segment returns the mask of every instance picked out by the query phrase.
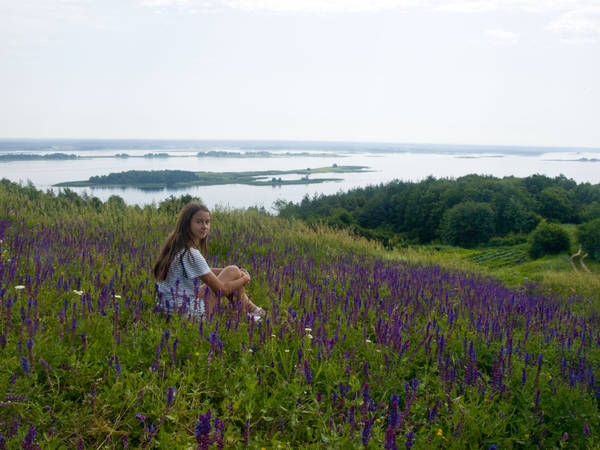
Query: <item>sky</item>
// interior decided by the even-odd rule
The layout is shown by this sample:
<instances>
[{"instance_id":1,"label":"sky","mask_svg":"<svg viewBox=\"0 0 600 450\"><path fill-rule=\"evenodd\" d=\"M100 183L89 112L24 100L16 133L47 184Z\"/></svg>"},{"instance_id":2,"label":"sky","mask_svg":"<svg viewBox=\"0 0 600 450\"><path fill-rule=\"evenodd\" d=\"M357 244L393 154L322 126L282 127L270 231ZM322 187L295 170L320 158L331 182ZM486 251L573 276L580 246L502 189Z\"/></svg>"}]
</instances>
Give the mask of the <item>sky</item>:
<instances>
[{"instance_id":1,"label":"sky","mask_svg":"<svg viewBox=\"0 0 600 450\"><path fill-rule=\"evenodd\" d=\"M584 147L600 148L600 0L123 0L0 0L0 138L256 139Z\"/></svg>"}]
</instances>

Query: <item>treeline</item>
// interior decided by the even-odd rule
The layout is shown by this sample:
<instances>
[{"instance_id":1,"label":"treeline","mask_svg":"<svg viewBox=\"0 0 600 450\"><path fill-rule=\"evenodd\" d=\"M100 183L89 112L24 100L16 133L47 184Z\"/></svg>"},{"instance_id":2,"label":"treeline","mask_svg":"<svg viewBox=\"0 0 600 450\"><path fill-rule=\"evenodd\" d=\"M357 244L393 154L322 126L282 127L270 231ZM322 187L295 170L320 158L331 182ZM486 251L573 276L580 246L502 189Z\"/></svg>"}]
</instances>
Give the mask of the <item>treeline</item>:
<instances>
[{"instance_id":1,"label":"treeline","mask_svg":"<svg viewBox=\"0 0 600 450\"><path fill-rule=\"evenodd\" d=\"M59 153L43 154L14 153L7 153L5 154L0 154L0 161L27 160L25 161L36 160L67 160L76 159L79 157L74 154Z\"/></svg>"},{"instance_id":2,"label":"treeline","mask_svg":"<svg viewBox=\"0 0 600 450\"><path fill-rule=\"evenodd\" d=\"M143 171L132 170L118 173L111 173L107 175L97 176L93 176L89 178L89 184L103 186L128 186L153 187L172 187L189 183L194 183L198 182L198 177L195 172L177 170Z\"/></svg>"},{"instance_id":3,"label":"treeline","mask_svg":"<svg viewBox=\"0 0 600 450\"><path fill-rule=\"evenodd\" d=\"M330 226L349 228L361 235L379 240L390 247L410 243L423 244L438 242L467 247L471 247L487 243L493 240L508 242L512 239L521 239L535 229L541 222L581 224L600 219L600 186L587 183L580 184L563 176L552 178L542 175L535 175L524 178L506 177L501 179L491 176L470 175L455 179L438 179L430 177L420 182L396 181L380 185L354 189L349 192L326 196L305 197L299 204L281 201L276 205L281 217L297 217L309 222L324 222Z\"/></svg>"}]
</instances>

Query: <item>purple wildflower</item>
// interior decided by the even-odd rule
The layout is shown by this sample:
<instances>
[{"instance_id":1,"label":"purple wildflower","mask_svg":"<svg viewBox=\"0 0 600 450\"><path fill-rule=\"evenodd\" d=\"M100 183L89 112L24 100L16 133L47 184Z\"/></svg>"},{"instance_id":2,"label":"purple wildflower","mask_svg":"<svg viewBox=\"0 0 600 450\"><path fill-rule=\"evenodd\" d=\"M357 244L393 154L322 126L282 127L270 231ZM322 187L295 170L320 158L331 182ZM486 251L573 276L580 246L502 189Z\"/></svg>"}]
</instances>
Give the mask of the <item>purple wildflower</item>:
<instances>
[{"instance_id":1,"label":"purple wildflower","mask_svg":"<svg viewBox=\"0 0 600 450\"><path fill-rule=\"evenodd\" d=\"M210 434L211 428L211 419L212 413L210 409L209 409L206 414L200 414L196 427L196 435L195 437L198 444L197 449L200 450L207 450L211 444Z\"/></svg>"},{"instance_id":2,"label":"purple wildflower","mask_svg":"<svg viewBox=\"0 0 600 450\"><path fill-rule=\"evenodd\" d=\"M389 423L390 427L394 428L395 427L399 424L399 396L396 394L392 394L391 399L391 406Z\"/></svg>"},{"instance_id":3,"label":"purple wildflower","mask_svg":"<svg viewBox=\"0 0 600 450\"><path fill-rule=\"evenodd\" d=\"M216 416L214 419L214 435L213 442L216 443L218 449L224 449L224 443L225 425L223 421Z\"/></svg>"},{"instance_id":4,"label":"purple wildflower","mask_svg":"<svg viewBox=\"0 0 600 450\"><path fill-rule=\"evenodd\" d=\"M21 357L20 362L21 368L26 375L28 376L30 373L30 364L28 359L24 357Z\"/></svg>"},{"instance_id":5,"label":"purple wildflower","mask_svg":"<svg viewBox=\"0 0 600 450\"><path fill-rule=\"evenodd\" d=\"M120 359L118 355L114 355L116 356L110 358L109 361L109 366L115 370L115 377L118 378L121 374L121 368Z\"/></svg>"},{"instance_id":6,"label":"purple wildflower","mask_svg":"<svg viewBox=\"0 0 600 450\"><path fill-rule=\"evenodd\" d=\"M414 431L411 430L411 431L406 434L406 441L405 446L407 450L409 450L413 447L414 443Z\"/></svg>"},{"instance_id":7,"label":"purple wildflower","mask_svg":"<svg viewBox=\"0 0 600 450\"><path fill-rule=\"evenodd\" d=\"M313 380L312 373L307 359L305 359L304 362L304 374L307 384L311 384Z\"/></svg>"},{"instance_id":8,"label":"purple wildflower","mask_svg":"<svg viewBox=\"0 0 600 450\"><path fill-rule=\"evenodd\" d=\"M386 429L385 438L385 447L384 445L385 450L398 450L398 448L395 441L396 437L396 433L392 426L390 426Z\"/></svg>"},{"instance_id":9,"label":"purple wildflower","mask_svg":"<svg viewBox=\"0 0 600 450\"><path fill-rule=\"evenodd\" d=\"M31 425L21 445L22 448L26 450L38 450L41 448L40 447L34 444L35 439L37 434L37 430L35 426Z\"/></svg>"},{"instance_id":10,"label":"purple wildflower","mask_svg":"<svg viewBox=\"0 0 600 450\"><path fill-rule=\"evenodd\" d=\"M171 406L174 400L174 395L176 391L175 388L171 387L170 386L167 390L166 399L166 404L167 408Z\"/></svg>"},{"instance_id":11,"label":"purple wildflower","mask_svg":"<svg viewBox=\"0 0 600 450\"><path fill-rule=\"evenodd\" d=\"M587 437L591 436L590 435L590 429L588 421L588 419L585 419L583 429L583 434Z\"/></svg>"},{"instance_id":12,"label":"purple wildflower","mask_svg":"<svg viewBox=\"0 0 600 450\"><path fill-rule=\"evenodd\" d=\"M247 448L248 447L249 441L250 421L250 419L247 419L245 423L244 434L244 444Z\"/></svg>"},{"instance_id":13,"label":"purple wildflower","mask_svg":"<svg viewBox=\"0 0 600 450\"><path fill-rule=\"evenodd\" d=\"M370 435L373 422L371 420L367 419L364 424L364 425L362 433L362 441L363 445L367 445L370 439Z\"/></svg>"},{"instance_id":14,"label":"purple wildflower","mask_svg":"<svg viewBox=\"0 0 600 450\"><path fill-rule=\"evenodd\" d=\"M85 350L86 352L88 347L87 338L87 334L84 332L80 335L83 347L84 352Z\"/></svg>"}]
</instances>

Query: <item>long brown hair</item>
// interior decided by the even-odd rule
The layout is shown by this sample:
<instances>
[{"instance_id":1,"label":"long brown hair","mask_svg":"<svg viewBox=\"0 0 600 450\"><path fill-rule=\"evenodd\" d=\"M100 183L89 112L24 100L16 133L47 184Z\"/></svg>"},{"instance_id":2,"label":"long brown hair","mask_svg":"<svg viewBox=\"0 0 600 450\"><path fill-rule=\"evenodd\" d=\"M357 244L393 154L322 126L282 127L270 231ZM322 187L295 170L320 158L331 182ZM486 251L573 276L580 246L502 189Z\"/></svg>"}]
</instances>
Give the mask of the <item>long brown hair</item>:
<instances>
[{"instance_id":1,"label":"long brown hair","mask_svg":"<svg viewBox=\"0 0 600 450\"><path fill-rule=\"evenodd\" d=\"M166 279L169 269L177 253L184 249L184 254L190 248L195 246L191 231L191 221L193 216L199 211L205 211L210 214L208 207L202 203L197 201L192 201L184 206L180 212L177 221L175 229L169 235L165 243L161 249L158 259L154 266L154 275L157 280L162 281ZM207 255L207 239L203 238L199 244L199 248L204 257Z\"/></svg>"}]
</instances>

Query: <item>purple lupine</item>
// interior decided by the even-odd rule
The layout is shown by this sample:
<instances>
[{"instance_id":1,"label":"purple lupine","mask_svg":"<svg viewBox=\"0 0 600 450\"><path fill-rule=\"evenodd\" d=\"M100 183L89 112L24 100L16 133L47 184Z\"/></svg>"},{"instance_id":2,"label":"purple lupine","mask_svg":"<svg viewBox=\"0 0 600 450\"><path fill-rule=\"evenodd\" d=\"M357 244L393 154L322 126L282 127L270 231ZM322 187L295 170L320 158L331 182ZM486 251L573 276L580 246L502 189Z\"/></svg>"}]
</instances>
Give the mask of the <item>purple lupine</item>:
<instances>
[{"instance_id":1,"label":"purple lupine","mask_svg":"<svg viewBox=\"0 0 600 450\"><path fill-rule=\"evenodd\" d=\"M155 353L155 357L151 365L150 370L155 373L158 372L160 365L159 359L160 359L161 348L160 344L156 346Z\"/></svg>"},{"instance_id":2,"label":"purple lupine","mask_svg":"<svg viewBox=\"0 0 600 450\"><path fill-rule=\"evenodd\" d=\"M436 400L432 408L428 409L427 414L427 421L429 424L434 423L439 412L440 400Z\"/></svg>"},{"instance_id":3,"label":"purple lupine","mask_svg":"<svg viewBox=\"0 0 600 450\"><path fill-rule=\"evenodd\" d=\"M121 374L121 368L120 359L118 355L114 355L116 356L110 358L109 361L109 366L115 370L115 378L119 378Z\"/></svg>"},{"instance_id":4,"label":"purple lupine","mask_svg":"<svg viewBox=\"0 0 600 450\"><path fill-rule=\"evenodd\" d=\"M390 427L395 428L399 423L399 396L396 394L392 394L391 397L391 405L389 423Z\"/></svg>"},{"instance_id":5,"label":"purple lupine","mask_svg":"<svg viewBox=\"0 0 600 450\"><path fill-rule=\"evenodd\" d=\"M176 392L175 388L171 387L170 386L167 390L166 399L166 407L169 408L172 404L174 400L175 392Z\"/></svg>"},{"instance_id":6,"label":"purple lupine","mask_svg":"<svg viewBox=\"0 0 600 450\"><path fill-rule=\"evenodd\" d=\"M368 420L365 420L362 432L362 444L365 445L369 442L371 430L373 423L371 420L367 419Z\"/></svg>"},{"instance_id":7,"label":"purple lupine","mask_svg":"<svg viewBox=\"0 0 600 450\"><path fill-rule=\"evenodd\" d=\"M490 382L492 390L501 394L505 392L506 386L503 381L504 377L504 361L502 357L497 360L495 360L492 366L491 377Z\"/></svg>"},{"instance_id":8,"label":"purple lupine","mask_svg":"<svg viewBox=\"0 0 600 450\"><path fill-rule=\"evenodd\" d=\"M307 383L308 384L312 384L313 379L311 370L307 359L305 359L304 362L304 374L305 380Z\"/></svg>"},{"instance_id":9,"label":"purple lupine","mask_svg":"<svg viewBox=\"0 0 600 450\"><path fill-rule=\"evenodd\" d=\"M470 385L474 385L478 378L479 372L478 367L478 363L473 341L470 341L468 349L468 360L467 364L465 368L465 384Z\"/></svg>"},{"instance_id":10,"label":"purple lupine","mask_svg":"<svg viewBox=\"0 0 600 450\"><path fill-rule=\"evenodd\" d=\"M17 434L20 427L20 425L17 419L18 418L13 418L13 420L10 429L9 437L12 437L16 435Z\"/></svg>"},{"instance_id":11,"label":"purple lupine","mask_svg":"<svg viewBox=\"0 0 600 450\"><path fill-rule=\"evenodd\" d=\"M249 442L250 422L250 419L247 419L245 423L244 431L243 435L244 441L244 445L248 448Z\"/></svg>"},{"instance_id":12,"label":"purple lupine","mask_svg":"<svg viewBox=\"0 0 600 450\"><path fill-rule=\"evenodd\" d=\"M41 447L37 446L34 442L36 438L37 432L36 426L30 425L27 433L23 441L22 442L21 447L26 450L41 450Z\"/></svg>"},{"instance_id":13,"label":"purple lupine","mask_svg":"<svg viewBox=\"0 0 600 450\"><path fill-rule=\"evenodd\" d=\"M176 337L173 342L172 347L172 351L170 355L172 363L175 363L176 361L177 346L178 346L179 339L180 338Z\"/></svg>"},{"instance_id":14,"label":"purple lupine","mask_svg":"<svg viewBox=\"0 0 600 450\"><path fill-rule=\"evenodd\" d=\"M22 369L25 374L25 375L29 376L30 374L31 367L28 359L24 357L21 357L20 362L21 369Z\"/></svg>"},{"instance_id":15,"label":"purple lupine","mask_svg":"<svg viewBox=\"0 0 600 450\"><path fill-rule=\"evenodd\" d=\"M30 364L31 365L33 365L34 361L33 352L34 343L33 339L29 338L28 337L26 345L28 352L28 356Z\"/></svg>"},{"instance_id":16,"label":"purple lupine","mask_svg":"<svg viewBox=\"0 0 600 450\"><path fill-rule=\"evenodd\" d=\"M583 434L587 437L591 436L590 435L590 429L588 419L585 419L583 427Z\"/></svg>"},{"instance_id":17,"label":"purple lupine","mask_svg":"<svg viewBox=\"0 0 600 450\"><path fill-rule=\"evenodd\" d=\"M94 408L97 395L97 392L96 383L93 383L91 387L90 395L90 399L91 407Z\"/></svg>"},{"instance_id":18,"label":"purple lupine","mask_svg":"<svg viewBox=\"0 0 600 450\"><path fill-rule=\"evenodd\" d=\"M222 356L224 346L224 342L219 338L218 330L215 329L210 335L208 339L210 346L208 353L208 358L211 362L213 355Z\"/></svg>"},{"instance_id":19,"label":"purple lupine","mask_svg":"<svg viewBox=\"0 0 600 450\"><path fill-rule=\"evenodd\" d=\"M385 436L385 444L384 446L385 450L398 450L398 448L396 444L396 432L392 426L390 426L386 429Z\"/></svg>"},{"instance_id":20,"label":"purple lupine","mask_svg":"<svg viewBox=\"0 0 600 450\"><path fill-rule=\"evenodd\" d=\"M211 419L212 413L210 409L204 414L201 414L196 425L196 430L195 437L197 444L198 442L197 450L207 450L211 444L210 432L212 427L211 424Z\"/></svg>"},{"instance_id":21,"label":"purple lupine","mask_svg":"<svg viewBox=\"0 0 600 450\"><path fill-rule=\"evenodd\" d=\"M213 441L216 445L218 450L222 450L224 447L225 424L220 418L216 417L215 416L214 421L214 434Z\"/></svg>"},{"instance_id":22,"label":"purple lupine","mask_svg":"<svg viewBox=\"0 0 600 450\"><path fill-rule=\"evenodd\" d=\"M364 383L363 386L363 390L362 394L363 398L363 402L368 403L370 399L370 394L369 385L368 383Z\"/></svg>"},{"instance_id":23,"label":"purple lupine","mask_svg":"<svg viewBox=\"0 0 600 450\"><path fill-rule=\"evenodd\" d=\"M87 334L84 332L80 335L82 343L84 352L86 352L88 348L87 338Z\"/></svg>"},{"instance_id":24,"label":"purple lupine","mask_svg":"<svg viewBox=\"0 0 600 450\"><path fill-rule=\"evenodd\" d=\"M161 344L160 342L161 348L164 348L167 344L170 337L170 332L168 329L164 331L161 338Z\"/></svg>"},{"instance_id":25,"label":"purple lupine","mask_svg":"<svg viewBox=\"0 0 600 450\"><path fill-rule=\"evenodd\" d=\"M120 303L115 298L113 310L114 311L113 322L113 336L114 340L117 345L121 343L121 335L119 325L120 307Z\"/></svg>"},{"instance_id":26,"label":"purple lupine","mask_svg":"<svg viewBox=\"0 0 600 450\"><path fill-rule=\"evenodd\" d=\"M407 450L409 450L413 447L414 443L414 433L413 429L406 434L406 441L405 446Z\"/></svg>"},{"instance_id":27,"label":"purple lupine","mask_svg":"<svg viewBox=\"0 0 600 450\"><path fill-rule=\"evenodd\" d=\"M357 425L357 424L355 416L355 411L356 407L353 403L348 410L347 419L350 426L351 433L356 429Z\"/></svg>"},{"instance_id":28,"label":"purple lupine","mask_svg":"<svg viewBox=\"0 0 600 450\"><path fill-rule=\"evenodd\" d=\"M537 414L540 410L540 390L537 390L535 395L534 404L534 410Z\"/></svg>"}]
</instances>

